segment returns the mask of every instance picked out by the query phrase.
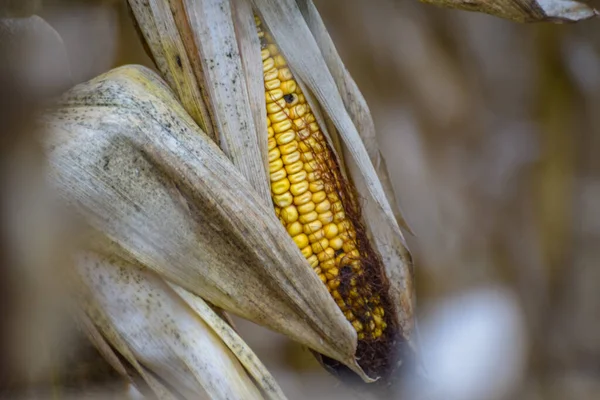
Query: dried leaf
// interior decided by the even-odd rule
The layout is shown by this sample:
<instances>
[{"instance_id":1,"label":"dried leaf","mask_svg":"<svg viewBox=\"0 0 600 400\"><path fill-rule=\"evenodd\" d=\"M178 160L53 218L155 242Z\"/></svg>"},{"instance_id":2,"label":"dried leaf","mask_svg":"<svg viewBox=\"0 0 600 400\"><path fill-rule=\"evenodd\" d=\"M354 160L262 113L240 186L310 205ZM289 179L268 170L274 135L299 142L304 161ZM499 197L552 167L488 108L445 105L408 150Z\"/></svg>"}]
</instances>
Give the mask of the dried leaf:
<instances>
[{"instance_id":1,"label":"dried leaf","mask_svg":"<svg viewBox=\"0 0 600 400\"><path fill-rule=\"evenodd\" d=\"M221 148L268 204L270 191L264 161L261 156L254 120L250 106L247 88L235 32L231 7L228 0L172 0L161 2L153 0L149 3L153 9L160 9L161 12L142 12L148 9L143 2L131 0L130 5L146 38L158 37L163 42L177 41L181 37L185 45L178 48L177 55L181 57L183 52L187 52L185 58L192 60L196 79L195 83L205 96L216 138ZM162 47L158 39L145 41L154 52L160 52ZM162 75L169 77L179 65L173 65ZM164 25L169 25L169 30L156 29Z\"/></svg>"},{"instance_id":2,"label":"dried leaf","mask_svg":"<svg viewBox=\"0 0 600 400\"><path fill-rule=\"evenodd\" d=\"M222 319L212 310L210 306L199 297L180 287L171 284L171 286L181 297L202 319L206 324L210 326L246 369L267 398L272 399L285 399L285 396L274 379L250 348L227 322Z\"/></svg>"},{"instance_id":3,"label":"dried leaf","mask_svg":"<svg viewBox=\"0 0 600 400\"><path fill-rule=\"evenodd\" d=\"M195 399L199 396L214 399L242 398L247 399L262 399L261 394L238 361L212 329L156 274L138 265L131 264L114 256L105 256L88 252L78 256L78 273L87 290L87 297L92 297L89 301L103 311L103 318L97 318L96 312L92 316L110 340L119 337L115 347L122 349L123 343L131 350L123 355L128 358L134 357L140 371L147 370L158 377L176 394L188 399Z\"/></svg>"},{"instance_id":4,"label":"dried leaf","mask_svg":"<svg viewBox=\"0 0 600 400\"><path fill-rule=\"evenodd\" d=\"M179 33L177 23L167 2L160 0L129 0L129 7L137 22L137 26L143 36L147 48L153 60L163 77L177 94L183 106L201 128L205 132L215 140L217 138L210 115L203 98L202 91L202 85L198 82L195 68L198 62L195 52L186 51L186 46L193 49L193 43L188 30Z\"/></svg>"},{"instance_id":5,"label":"dried leaf","mask_svg":"<svg viewBox=\"0 0 600 400\"><path fill-rule=\"evenodd\" d=\"M481 12L518 22L541 22L545 21L556 22L575 22L584 20L598 16L598 11L589 5L582 1L568 0L478 0L474 1L466 0L421 0L422 2L450 8L454 8L463 10Z\"/></svg>"}]
</instances>

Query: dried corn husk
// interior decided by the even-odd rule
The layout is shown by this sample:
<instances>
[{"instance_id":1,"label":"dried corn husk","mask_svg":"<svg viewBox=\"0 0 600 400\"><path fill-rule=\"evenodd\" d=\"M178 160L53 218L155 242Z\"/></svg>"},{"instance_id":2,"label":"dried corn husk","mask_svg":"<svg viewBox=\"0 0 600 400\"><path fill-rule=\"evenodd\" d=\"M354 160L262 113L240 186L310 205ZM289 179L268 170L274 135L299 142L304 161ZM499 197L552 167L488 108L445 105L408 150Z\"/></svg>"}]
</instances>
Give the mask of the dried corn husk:
<instances>
[{"instance_id":1,"label":"dried corn husk","mask_svg":"<svg viewBox=\"0 0 600 400\"><path fill-rule=\"evenodd\" d=\"M176 398L176 394L189 398L226 399L230 398L261 399L262 395L236 357L222 341L220 336L204 318L208 315L211 321L215 321L218 317L207 312L199 315L184 302L171 287L156 274L142 266L129 263L115 255L105 256L91 252L80 253L77 260L79 276L83 284L79 286L85 293L83 299L84 309L104 336L137 370L160 398ZM275 384L275 393L271 385L267 398L283 398ZM256 383L264 388L263 381L259 376ZM154 378L169 384L170 390ZM264 380L273 380L267 375Z\"/></svg>"},{"instance_id":2,"label":"dried corn husk","mask_svg":"<svg viewBox=\"0 0 600 400\"><path fill-rule=\"evenodd\" d=\"M149 268L168 280L226 310L285 334L319 352L342 362L365 378L355 361L356 334L288 236L272 211L207 135L201 131L164 84L150 71L141 67L123 67L74 88L63 97L56 111L46 118L51 134L48 141L49 159L53 169L52 179L58 190L106 240L94 240L95 250L108 254L117 254Z\"/></svg>"}]
</instances>

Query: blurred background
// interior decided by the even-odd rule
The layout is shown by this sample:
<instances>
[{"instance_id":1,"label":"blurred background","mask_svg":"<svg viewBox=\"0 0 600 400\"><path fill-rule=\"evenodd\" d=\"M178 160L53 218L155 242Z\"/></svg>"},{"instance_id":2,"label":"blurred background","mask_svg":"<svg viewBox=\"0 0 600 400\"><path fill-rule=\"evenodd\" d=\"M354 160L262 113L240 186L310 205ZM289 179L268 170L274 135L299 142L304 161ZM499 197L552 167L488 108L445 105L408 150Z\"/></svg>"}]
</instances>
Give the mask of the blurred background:
<instances>
[{"instance_id":1,"label":"blurred background","mask_svg":"<svg viewBox=\"0 0 600 400\"><path fill-rule=\"evenodd\" d=\"M425 361L433 380L444 391L424 393L428 388L402 388L397 398L468 399L600 399L600 156L600 25L597 20L565 25L520 25L485 15L437 8L410 0L314 0L346 65L368 101L378 130L378 137L402 210L415 235L406 235L415 263L420 329ZM5 174L17 167L4 161L28 140L23 123L41 100L119 65L135 63L151 66L134 29L123 1L55 0L37 11L61 36L68 54L47 50L36 62L49 85L13 89L14 81L3 79L2 93L26 92L21 103L7 102L21 113L3 104L2 166ZM238 329L271 370L291 399L355 398L319 368L309 352L277 335L237 318ZM4 323L12 322L10 290L16 274L6 267L0 280ZM10 235L3 231L0 256L7 267L13 259ZM102 371L93 351L80 344L91 366L83 376ZM47 75L47 65L62 63L55 75ZM53 236L34 227L27 235ZM79 360L69 361L63 372L68 375ZM2 191L15 193L14 187L4 184ZM56 342L64 343L66 335L59 333ZM23 56L24 64L32 61L31 54Z\"/></svg>"}]
</instances>

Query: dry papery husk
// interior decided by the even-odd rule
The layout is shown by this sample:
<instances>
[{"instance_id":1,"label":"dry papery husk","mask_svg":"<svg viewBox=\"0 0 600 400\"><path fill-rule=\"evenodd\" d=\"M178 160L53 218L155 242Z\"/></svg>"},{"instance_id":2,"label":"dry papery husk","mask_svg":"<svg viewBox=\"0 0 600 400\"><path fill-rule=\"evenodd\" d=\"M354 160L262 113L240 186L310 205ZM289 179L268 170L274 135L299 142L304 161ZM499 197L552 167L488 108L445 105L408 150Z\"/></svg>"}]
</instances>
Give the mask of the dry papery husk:
<instances>
[{"instance_id":1,"label":"dry papery husk","mask_svg":"<svg viewBox=\"0 0 600 400\"><path fill-rule=\"evenodd\" d=\"M106 255L87 250L76 257L82 308L86 313L80 318L88 335L111 365L135 385L135 381L120 359L126 360L147 384L140 391L148 388L159 398L167 399L186 398L227 399L231 398L256 399L286 399L271 376L235 332L200 298L182 288L164 281L158 274L132 261L122 258L115 254ZM114 350L120 354L122 358L117 357Z\"/></svg>"},{"instance_id":2,"label":"dry papery husk","mask_svg":"<svg viewBox=\"0 0 600 400\"><path fill-rule=\"evenodd\" d=\"M369 234L383 261L392 310L386 310L394 315L399 329L398 344L405 343L414 349L412 338L414 327L414 292L411 259L399 225L407 226L397 206L385 165L376 142L374 125L365 101L343 64L312 1L276 0L168 0L169 6L151 1L143 4L135 0L130 0L129 4L152 54L168 54L176 60L178 55L168 52L173 46L163 44L174 40L178 41L177 48L186 48L190 66L210 109L226 109L217 99L227 99L245 112L225 112L225 118L235 126L255 126L254 130L229 132L223 131L216 135L222 138L231 135L230 142L245 143L254 142L252 149L242 158L229 154L229 148L223 147L224 152L260 193L264 193L258 181L270 182L265 175L244 165L249 162L253 165L267 165L267 146L266 111L260 46L253 15L259 16L273 36L305 94L321 127L337 154L349 182L353 183L361 198L363 218ZM181 71L173 62L156 65L169 82ZM176 32L157 32L153 27L162 24L171 26ZM180 95L181 103L189 110L184 97ZM264 202L272 207L268 195ZM287 237L284 241L292 243L291 238Z\"/></svg>"},{"instance_id":3,"label":"dry papery husk","mask_svg":"<svg viewBox=\"0 0 600 400\"><path fill-rule=\"evenodd\" d=\"M129 259L216 306L284 334L318 352L341 362L368 381L355 359L357 341L355 332L288 235L272 210L229 160L184 110L168 87L151 71L143 67L127 66L114 70L91 81L77 86L63 96L56 109L45 118L50 132L47 142L48 154L52 173L50 178L60 194L82 214L88 222L104 239L94 241L96 252Z\"/></svg>"}]
</instances>

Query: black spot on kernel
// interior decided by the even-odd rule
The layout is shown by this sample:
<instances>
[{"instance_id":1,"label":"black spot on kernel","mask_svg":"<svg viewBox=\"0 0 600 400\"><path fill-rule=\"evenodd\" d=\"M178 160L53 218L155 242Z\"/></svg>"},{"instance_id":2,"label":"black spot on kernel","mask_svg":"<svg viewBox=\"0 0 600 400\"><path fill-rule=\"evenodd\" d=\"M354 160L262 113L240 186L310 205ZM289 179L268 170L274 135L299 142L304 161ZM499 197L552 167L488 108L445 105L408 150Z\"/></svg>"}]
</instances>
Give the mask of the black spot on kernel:
<instances>
[{"instance_id":1,"label":"black spot on kernel","mask_svg":"<svg viewBox=\"0 0 600 400\"><path fill-rule=\"evenodd\" d=\"M294 100L294 95L292 94L287 94L283 96L284 99L288 104L293 102Z\"/></svg>"},{"instance_id":2,"label":"black spot on kernel","mask_svg":"<svg viewBox=\"0 0 600 400\"><path fill-rule=\"evenodd\" d=\"M260 38L261 49L266 49L268 45L268 43L265 37L264 36Z\"/></svg>"}]
</instances>

